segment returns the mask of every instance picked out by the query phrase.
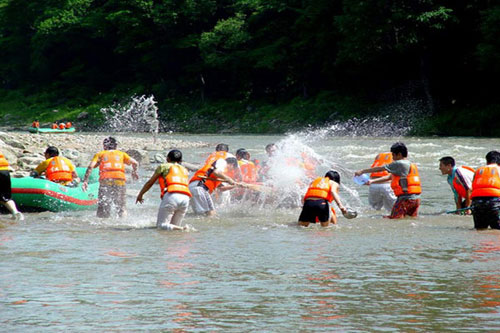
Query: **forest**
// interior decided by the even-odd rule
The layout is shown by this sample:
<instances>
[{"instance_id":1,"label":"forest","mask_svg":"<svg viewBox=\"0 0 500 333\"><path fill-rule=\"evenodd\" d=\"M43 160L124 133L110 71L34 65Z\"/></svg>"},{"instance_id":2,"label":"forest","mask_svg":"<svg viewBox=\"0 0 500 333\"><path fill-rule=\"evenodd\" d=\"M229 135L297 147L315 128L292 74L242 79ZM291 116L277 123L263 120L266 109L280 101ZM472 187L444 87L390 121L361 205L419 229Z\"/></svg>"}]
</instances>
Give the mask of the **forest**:
<instances>
[{"instance_id":1,"label":"forest","mask_svg":"<svg viewBox=\"0 0 500 333\"><path fill-rule=\"evenodd\" d=\"M214 132L279 133L309 125L316 126L343 119L384 116L390 121L407 114L411 123L416 123L414 134L433 135L500 136L500 94L498 81L500 72L500 1L495 0L155 0L0 0L0 115L5 123L28 122L37 117L42 121L52 121L62 117L73 121L83 110L90 114L86 126L99 123L99 109L137 95L155 95L164 129L193 132Z\"/></svg>"}]
</instances>

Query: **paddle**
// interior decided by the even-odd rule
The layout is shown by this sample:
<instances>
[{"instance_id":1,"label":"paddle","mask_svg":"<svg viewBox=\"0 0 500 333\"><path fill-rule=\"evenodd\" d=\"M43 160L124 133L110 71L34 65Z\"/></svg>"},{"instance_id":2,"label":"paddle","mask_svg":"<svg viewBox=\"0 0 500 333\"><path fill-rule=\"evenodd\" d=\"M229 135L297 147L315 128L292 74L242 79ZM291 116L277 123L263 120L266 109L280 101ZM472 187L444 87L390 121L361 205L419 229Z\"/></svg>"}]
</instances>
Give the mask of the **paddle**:
<instances>
[{"instance_id":1,"label":"paddle","mask_svg":"<svg viewBox=\"0 0 500 333\"><path fill-rule=\"evenodd\" d=\"M446 214L454 214L460 212L466 211L472 209L472 207L464 207L466 208L455 209L457 210L446 211Z\"/></svg>"}]
</instances>

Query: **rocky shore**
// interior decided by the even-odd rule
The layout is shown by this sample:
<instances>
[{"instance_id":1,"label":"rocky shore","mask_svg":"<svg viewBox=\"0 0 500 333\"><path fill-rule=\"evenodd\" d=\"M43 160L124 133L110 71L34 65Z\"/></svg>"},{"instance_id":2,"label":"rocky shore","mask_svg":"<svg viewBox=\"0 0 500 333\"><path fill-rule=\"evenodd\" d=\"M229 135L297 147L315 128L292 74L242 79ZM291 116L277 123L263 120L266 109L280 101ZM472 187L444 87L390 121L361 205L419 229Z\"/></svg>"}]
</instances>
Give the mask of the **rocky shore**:
<instances>
[{"instance_id":1,"label":"rocky shore","mask_svg":"<svg viewBox=\"0 0 500 333\"><path fill-rule=\"evenodd\" d=\"M92 134L88 133L82 134L37 134L14 132L4 132L0 131L0 150L5 156L14 170L11 174L12 177L21 177L28 176L30 171L34 169L37 165L45 159L43 154L46 148L51 145L58 147L61 155L66 157L72 161L76 167L86 167L95 153L102 149L102 141L110 134ZM208 147L208 144L200 141L187 141L176 139L157 138L153 145L153 137L140 137L132 136L126 132L122 134L112 134L119 142L118 148L124 151L137 160L143 165L147 165L152 162L160 163L165 161L165 154L157 153L159 151L164 151L175 148L181 149L185 148L204 147Z\"/></svg>"}]
</instances>

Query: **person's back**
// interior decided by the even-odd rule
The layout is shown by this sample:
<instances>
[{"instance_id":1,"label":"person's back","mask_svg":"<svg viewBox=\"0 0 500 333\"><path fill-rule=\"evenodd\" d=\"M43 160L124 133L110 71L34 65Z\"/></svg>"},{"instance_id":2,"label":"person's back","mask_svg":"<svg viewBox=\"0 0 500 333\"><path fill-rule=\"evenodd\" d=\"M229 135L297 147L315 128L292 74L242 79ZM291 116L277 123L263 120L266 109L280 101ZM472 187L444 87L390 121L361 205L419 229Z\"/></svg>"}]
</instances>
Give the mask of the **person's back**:
<instances>
[{"instance_id":1,"label":"person's back","mask_svg":"<svg viewBox=\"0 0 500 333\"><path fill-rule=\"evenodd\" d=\"M45 173L45 177L49 180L58 183L62 185L66 185L70 184L74 180L78 180L78 177L75 171L75 168L71 161L65 157L59 156L59 151L57 147L53 146L49 146L45 151L45 161L41 162L35 169L31 174L33 177L37 177Z\"/></svg>"},{"instance_id":2,"label":"person's back","mask_svg":"<svg viewBox=\"0 0 500 333\"><path fill-rule=\"evenodd\" d=\"M65 125L64 123L60 123L59 125L59 129L62 130L64 130L66 126Z\"/></svg>"},{"instance_id":3,"label":"person's back","mask_svg":"<svg viewBox=\"0 0 500 333\"><path fill-rule=\"evenodd\" d=\"M474 222L474 227L477 229L484 229L490 227L493 229L500 229L500 152L496 151L490 151L486 156L486 161L487 165L478 168L475 173L472 185L472 211Z\"/></svg>"}]
</instances>

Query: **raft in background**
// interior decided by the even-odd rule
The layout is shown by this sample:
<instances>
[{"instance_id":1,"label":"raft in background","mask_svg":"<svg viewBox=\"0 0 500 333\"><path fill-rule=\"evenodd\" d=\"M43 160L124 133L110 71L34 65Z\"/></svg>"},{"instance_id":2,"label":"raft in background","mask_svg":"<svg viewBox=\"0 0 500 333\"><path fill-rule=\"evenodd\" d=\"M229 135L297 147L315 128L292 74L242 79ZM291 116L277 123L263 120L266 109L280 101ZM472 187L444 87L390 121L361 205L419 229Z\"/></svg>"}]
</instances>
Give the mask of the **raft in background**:
<instances>
[{"instance_id":1,"label":"raft in background","mask_svg":"<svg viewBox=\"0 0 500 333\"><path fill-rule=\"evenodd\" d=\"M29 127L28 130L31 133L73 133L76 131L74 127L72 127L68 129L61 129L43 128Z\"/></svg>"},{"instance_id":2,"label":"raft in background","mask_svg":"<svg viewBox=\"0 0 500 333\"><path fill-rule=\"evenodd\" d=\"M42 211L46 210L55 212L92 209L96 208L99 186L97 169L94 169L89 179L88 188L86 192L82 191L81 183L76 187L71 187L63 186L51 181L41 178L26 177L20 178L11 178L12 188L12 198L22 210ZM77 167L76 172L82 180L87 168Z\"/></svg>"}]
</instances>

